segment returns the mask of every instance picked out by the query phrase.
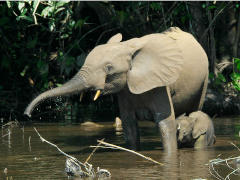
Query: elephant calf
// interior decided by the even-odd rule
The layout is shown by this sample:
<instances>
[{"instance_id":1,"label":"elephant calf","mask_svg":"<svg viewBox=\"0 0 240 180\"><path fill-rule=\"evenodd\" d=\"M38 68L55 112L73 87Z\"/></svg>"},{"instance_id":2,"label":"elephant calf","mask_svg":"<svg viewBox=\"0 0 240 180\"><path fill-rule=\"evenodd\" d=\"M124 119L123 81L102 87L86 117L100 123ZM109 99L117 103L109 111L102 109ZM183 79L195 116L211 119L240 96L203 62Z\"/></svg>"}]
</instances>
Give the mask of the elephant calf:
<instances>
[{"instance_id":1,"label":"elephant calf","mask_svg":"<svg viewBox=\"0 0 240 180\"><path fill-rule=\"evenodd\" d=\"M208 146L210 146L214 144L216 138L214 132L214 128L213 123L210 117L206 114L201 111L192 112L192 113L188 115L190 116L182 115L176 119L177 129L177 136L178 146L179 148L186 147L202 148Z\"/></svg>"}]
</instances>

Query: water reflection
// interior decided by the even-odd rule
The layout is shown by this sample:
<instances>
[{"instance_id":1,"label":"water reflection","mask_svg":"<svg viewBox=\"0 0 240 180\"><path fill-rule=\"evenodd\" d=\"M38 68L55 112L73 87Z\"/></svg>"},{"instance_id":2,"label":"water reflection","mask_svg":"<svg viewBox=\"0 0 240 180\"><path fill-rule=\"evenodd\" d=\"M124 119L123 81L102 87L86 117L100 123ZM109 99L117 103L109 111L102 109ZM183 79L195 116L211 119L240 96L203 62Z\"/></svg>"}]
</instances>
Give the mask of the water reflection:
<instances>
[{"instance_id":1,"label":"water reflection","mask_svg":"<svg viewBox=\"0 0 240 180\"><path fill-rule=\"evenodd\" d=\"M135 155L120 151L102 149L96 152L90 161L96 168L99 167L110 170L113 179L167 179L172 180L205 178L206 179L215 179L210 174L207 164L210 159L214 159L220 155L226 158L232 156L239 156L239 151L228 142L237 143L239 139L234 136L236 129L240 122L240 118L221 118L214 121L217 139L216 145L203 150L183 149L178 150L176 153L168 154L162 151L158 132L154 125L148 122L144 122L140 124L142 154L143 154L165 164L162 166L156 165ZM16 179L68 179L64 172L65 160L67 159L53 147L41 142L39 138L32 127L25 127L24 133L21 129L14 128L9 141L8 137L1 138L0 153L0 179L5 178L4 169L7 168L7 176ZM111 123L101 123L104 127L94 128L88 128L78 125L37 124L34 124L43 137L59 146L64 151L76 157L81 161L85 160L91 151L88 145L97 145L96 140L104 138L108 142L125 147L123 135L117 135ZM222 176L230 172L223 166L218 169ZM239 176L231 176L231 179L239 179Z\"/></svg>"}]
</instances>

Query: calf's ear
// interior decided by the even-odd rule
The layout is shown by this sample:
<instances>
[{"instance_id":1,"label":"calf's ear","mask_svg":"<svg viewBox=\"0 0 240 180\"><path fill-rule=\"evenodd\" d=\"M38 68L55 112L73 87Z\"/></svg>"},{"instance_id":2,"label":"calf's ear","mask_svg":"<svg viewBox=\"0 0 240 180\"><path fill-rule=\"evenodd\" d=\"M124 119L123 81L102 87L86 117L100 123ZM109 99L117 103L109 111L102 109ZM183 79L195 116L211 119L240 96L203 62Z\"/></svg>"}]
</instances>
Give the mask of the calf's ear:
<instances>
[{"instance_id":1,"label":"calf's ear","mask_svg":"<svg viewBox=\"0 0 240 180\"><path fill-rule=\"evenodd\" d=\"M207 132L208 126L208 124L206 123L201 123L201 120L200 122L197 118L194 123L193 128L192 135L194 139L196 139Z\"/></svg>"},{"instance_id":2,"label":"calf's ear","mask_svg":"<svg viewBox=\"0 0 240 180\"><path fill-rule=\"evenodd\" d=\"M112 43L117 43L122 41L122 35L123 34L119 33L115 35L110 38L107 43L109 44Z\"/></svg>"}]
</instances>

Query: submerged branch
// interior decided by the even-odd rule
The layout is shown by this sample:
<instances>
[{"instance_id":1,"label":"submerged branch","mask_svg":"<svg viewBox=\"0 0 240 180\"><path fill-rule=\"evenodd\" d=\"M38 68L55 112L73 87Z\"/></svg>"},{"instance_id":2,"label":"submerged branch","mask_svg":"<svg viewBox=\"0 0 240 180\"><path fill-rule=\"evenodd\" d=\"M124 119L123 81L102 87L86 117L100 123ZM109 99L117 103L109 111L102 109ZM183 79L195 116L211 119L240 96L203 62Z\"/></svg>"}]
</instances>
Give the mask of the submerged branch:
<instances>
[{"instance_id":1,"label":"submerged branch","mask_svg":"<svg viewBox=\"0 0 240 180\"><path fill-rule=\"evenodd\" d=\"M163 166L161 165L165 165L164 164L154 160L151 158L143 155L135 151L125 148L112 144L105 142L102 140L97 140L97 142L102 144L106 146L107 147L113 147L113 148L129 152L139 156L143 158L153 162L157 164Z\"/></svg>"},{"instance_id":2,"label":"submerged branch","mask_svg":"<svg viewBox=\"0 0 240 180\"><path fill-rule=\"evenodd\" d=\"M70 155L69 155L61 150L58 146L48 141L42 137L35 127L34 128L34 129L40 138L42 142L45 142L51 145L51 146L55 146L53 147L57 148L58 151L65 156L77 162L82 165L84 165L84 164L80 162L74 157Z\"/></svg>"},{"instance_id":3,"label":"submerged branch","mask_svg":"<svg viewBox=\"0 0 240 180\"><path fill-rule=\"evenodd\" d=\"M96 173L94 170L92 164L89 164L88 162L89 160L100 145L101 144L100 142L97 146L88 157L84 163L83 163L79 161L74 157L64 152L56 145L48 141L42 137L35 127L34 128L34 129L40 138L42 142L45 142L56 148L62 154L67 157L67 159L65 165L66 165L65 172L70 176L88 177L95 178L93 177L110 178L111 176L111 174L108 170L104 169L100 169L98 166ZM85 170L85 171L81 169L84 168Z\"/></svg>"},{"instance_id":4,"label":"submerged branch","mask_svg":"<svg viewBox=\"0 0 240 180\"><path fill-rule=\"evenodd\" d=\"M239 176L240 174L239 175L240 168L238 166L240 158L240 156L236 156L238 157L232 157L224 159L219 158L210 160L208 164L207 165L209 166L209 170L210 174L216 178L217 179L221 180L225 180L230 179L230 176L233 175ZM226 168L228 168L230 172L224 177L224 176L219 174L215 167L216 165L226 166ZM240 148L236 145L234 143L230 142L239 152L240 150ZM232 166L231 166L232 164L236 164L236 167ZM231 163L231 165L230 164L228 163ZM239 173L236 173L237 172Z\"/></svg>"},{"instance_id":5,"label":"submerged branch","mask_svg":"<svg viewBox=\"0 0 240 180\"><path fill-rule=\"evenodd\" d=\"M99 143L98 144L93 150L86 160L85 160L84 164L88 162L92 156L100 146L102 143L101 142ZM103 141L104 141L104 139L100 140Z\"/></svg>"}]
</instances>

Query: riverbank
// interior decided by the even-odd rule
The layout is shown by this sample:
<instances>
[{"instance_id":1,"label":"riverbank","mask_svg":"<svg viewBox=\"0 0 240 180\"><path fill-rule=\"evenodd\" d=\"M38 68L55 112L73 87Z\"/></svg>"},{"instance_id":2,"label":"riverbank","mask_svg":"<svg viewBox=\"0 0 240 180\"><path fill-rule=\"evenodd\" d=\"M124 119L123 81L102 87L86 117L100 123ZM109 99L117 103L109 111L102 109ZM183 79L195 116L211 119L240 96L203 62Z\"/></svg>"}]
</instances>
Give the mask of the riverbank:
<instances>
[{"instance_id":1,"label":"riverbank","mask_svg":"<svg viewBox=\"0 0 240 180\"><path fill-rule=\"evenodd\" d=\"M208 88L205 100L203 107L203 111L210 115L211 116L217 115L218 116L240 115L240 97L239 93L230 86L227 86L227 85L222 88L224 89L217 89L210 86Z\"/></svg>"}]
</instances>

